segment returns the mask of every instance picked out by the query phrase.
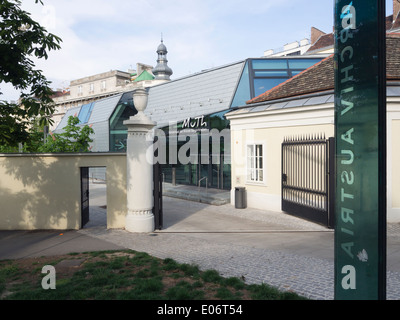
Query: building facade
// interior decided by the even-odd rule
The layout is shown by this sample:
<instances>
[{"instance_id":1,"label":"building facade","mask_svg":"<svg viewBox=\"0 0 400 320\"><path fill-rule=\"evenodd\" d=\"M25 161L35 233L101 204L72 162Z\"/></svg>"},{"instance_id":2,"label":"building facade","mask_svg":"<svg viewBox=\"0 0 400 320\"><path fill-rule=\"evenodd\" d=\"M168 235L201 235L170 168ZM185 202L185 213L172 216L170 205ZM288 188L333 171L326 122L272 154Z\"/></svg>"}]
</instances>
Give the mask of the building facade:
<instances>
[{"instance_id":1,"label":"building facade","mask_svg":"<svg viewBox=\"0 0 400 320\"><path fill-rule=\"evenodd\" d=\"M83 105L92 103L96 101L141 87L147 87L165 82L165 79L156 79L152 72L153 67L142 63L137 63L136 70L123 71L115 70L94 75L71 81L68 90L61 90L55 93L53 99L55 103L55 111L52 116L53 124L50 129L55 130L61 121L67 110Z\"/></svg>"},{"instance_id":2,"label":"building facade","mask_svg":"<svg viewBox=\"0 0 400 320\"><path fill-rule=\"evenodd\" d=\"M163 162L164 179L168 182L198 186L199 185L222 189L231 190L231 173L230 134L226 134L230 128L229 121L225 118L225 114L249 100L285 81L320 61L324 56L302 57L252 58L204 71L174 80L169 80L170 70L166 65L166 48L163 43L156 49L159 56L157 67L152 70L155 80L163 83L147 87L148 95L148 105L144 113L157 123L157 128L165 137L164 149L159 151L169 155ZM54 132L61 132L69 116L76 115L81 121L81 125L90 124L94 130L92 151L98 152L117 151L124 152L126 148L127 129L122 122L137 113L131 98L135 89L69 109ZM182 160L177 156L169 156L171 152L181 153L187 148L190 155ZM216 143L215 136L216 131L220 135Z\"/></svg>"},{"instance_id":3,"label":"building facade","mask_svg":"<svg viewBox=\"0 0 400 320\"><path fill-rule=\"evenodd\" d=\"M248 207L277 211L281 211L282 195L282 145L285 140L301 137L310 137L323 136L327 138L334 136L334 55L331 55L303 72L255 98L248 101L246 105L225 115L230 120L232 148L232 203L234 199L234 191L236 187L246 187L247 201ZM400 151L395 142L400 130L400 70L399 66L400 56L400 34L388 33L387 38L387 205L387 216L388 222L400 222Z\"/></svg>"},{"instance_id":4,"label":"building facade","mask_svg":"<svg viewBox=\"0 0 400 320\"><path fill-rule=\"evenodd\" d=\"M69 89L57 94L53 99L55 103L55 111L52 117L54 124L50 129L53 130L57 127L67 110L76 107L102 99L115 94L131 80L131 74L128 72L124 72L116 70L111 71L71 81L70 84Z\"/></svg>"}]
</instances>

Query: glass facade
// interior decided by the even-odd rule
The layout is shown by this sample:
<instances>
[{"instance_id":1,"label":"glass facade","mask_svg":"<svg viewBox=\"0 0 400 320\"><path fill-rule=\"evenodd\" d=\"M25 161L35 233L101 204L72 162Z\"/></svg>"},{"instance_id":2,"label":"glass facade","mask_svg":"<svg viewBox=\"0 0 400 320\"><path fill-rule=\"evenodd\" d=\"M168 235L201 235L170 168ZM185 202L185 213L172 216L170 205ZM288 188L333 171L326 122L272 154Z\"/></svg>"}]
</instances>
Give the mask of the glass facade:
<instances>
[{"instance_id":1,"label":"glass facade","mask_svg":"<svg viewBox=\"0 0 400 320\"><path fill-rule=\"evenodd\" d=\"M247 101L262 94L313 65L323 59L321 58L306 58L273 58L247 59L241 77L231 104L231 108L245 105Z\"/></svg>"},{"instance_id":2,"label":"glass facade","mask_svg":"<svg viewBox=\"0 0 400 320\"><path fill-rule=\"evenodd\" d=\"M132 92L128 92L123 94L117 105L114 110L109 120L109 150L113 152L126 152L127 127L122 123L129 118L137 113L137 111L134 107L132 95Z\"/></svg>"},{"instance_id":3,"label":"glass facade","mask_svg":"<svg viewBox=\"0 0 400 320\"><path fill-rule=\"evenodd\" d=\"M251 99L250 83L249 68L248 62L246 62L239 82L233 100L231 104L231 108L233 107L240 106L244 105L246 101Z\"/></svg>"},{"instance_id":4,"label":"glass facade","mask_svg":"<svg viewBox=\"0 0 400 320\"><path fill-rule=\"evenodd\" d=\"M230 110L226 110L215 114L201 116L191 121L186 120L180 122L175 126L166 127L162 129L166 135L166 164L163 165L164 181L171 183L175 173L175 180L177 184L181 184L206 187L222 189L230 190L231 186L230 135L229 129L229 121L223 116ZM171 160L170 149L173 157L175 151L179 154ZM190 161L181 161L184 159Z\"/></svg>"},{"instance_id":5,"label":"glass facade","mask_svg":"<svg viewBox=\"0 0 400 320\"><path fill-rule=\"evenodd\" d=\"M174 126L170 126L161 128L166 138L165 143L159 148L165 148L166 159L162 164L162 169L165 181L171 183L173 172L175 172L175 180L177 184L183 184L197 186L199 185L199 179L202 187L216 188L230 190L231 186L230 143L230 131L225 129L229 129L229 121L223 116L231 110L227 110L213 114L200 116L179 122ZM126 152L127 129L123 122L137 113L133 103L132 92L128 92L122 96L114 110L109 120L109 150L113 152ZM175 161L170 157L170 149L173 148L172 152L177 152L174 157ZM182 158L188 160L182 162Z\"/></svg>"},{"instance_id":6,"label":"glass facade","mask_svg":"<svg viewBox=\"0 0 400 320\"><path fill-rule=\"evenodd\" d=\"M201 115L178 122L175 126L169 126L161 129L164 133L166 142L162 143L166 157L165 161L161 161L163 169L164 180L171 183L174 177L177 184L182 184L205 187L231 190L230 134L229 129L229 121L224 117L231 109L213 114ZM293 59L289 58L263 59L246 59L243 71L230 107L243 106L245 102L265 92L321 60L322 58ZM122 123L137 113L133 103L132 92L127 92L121 97L109 119L109 150L113 152L126 152L127 129ZM80 118L85 119L90 115L91 109L89 104L82 109ZM262 178L262 164L257 163L257 174ZM263 181L259 177L256 181Z\"/></svg>"}]
</instances>

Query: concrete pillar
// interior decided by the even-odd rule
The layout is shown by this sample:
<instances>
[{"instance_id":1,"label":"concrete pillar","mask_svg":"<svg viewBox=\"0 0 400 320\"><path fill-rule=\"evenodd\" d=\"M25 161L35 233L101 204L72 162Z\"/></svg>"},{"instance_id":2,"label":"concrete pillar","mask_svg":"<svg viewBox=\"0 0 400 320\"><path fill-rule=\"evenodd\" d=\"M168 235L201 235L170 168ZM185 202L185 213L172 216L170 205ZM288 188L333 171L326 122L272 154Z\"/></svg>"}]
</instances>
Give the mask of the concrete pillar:
<instances>
[{"instance_id":1,"label":"concrete pillar","mask_svg":"<svg viewBox=\"0 0 400 320\"><path fill-rule=\"evenodd\" d=\"M125 230L132 232L142 232L140 233L152 232L155 230L154 221L154 216L152 212L153 204L153 164L146 157L146 152L153 146L153 141L147 138L156 124L143 113L147 105L147 91L144 89L137 89L133 94L134 104L139 113L124 122L128 129L127 144L127 211Z\"/></svg>"}]
</instances>

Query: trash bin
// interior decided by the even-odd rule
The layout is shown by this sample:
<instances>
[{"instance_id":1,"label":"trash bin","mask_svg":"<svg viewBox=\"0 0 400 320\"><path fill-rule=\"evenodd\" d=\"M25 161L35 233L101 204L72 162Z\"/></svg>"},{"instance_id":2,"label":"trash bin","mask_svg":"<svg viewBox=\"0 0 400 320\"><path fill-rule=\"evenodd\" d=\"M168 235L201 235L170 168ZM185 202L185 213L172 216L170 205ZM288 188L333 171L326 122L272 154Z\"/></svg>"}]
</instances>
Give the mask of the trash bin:
<instances>
[{"instance_id":1,"label":"trash bin","mask_svg":"<svg viewBox=\"0 0 400 320\"><path fill-rule=\"evenodd\" d=\"M235 187L235 208L242 209L246 208L246 199L245 188L243 187Z\"/></svg>"}]
</instances>

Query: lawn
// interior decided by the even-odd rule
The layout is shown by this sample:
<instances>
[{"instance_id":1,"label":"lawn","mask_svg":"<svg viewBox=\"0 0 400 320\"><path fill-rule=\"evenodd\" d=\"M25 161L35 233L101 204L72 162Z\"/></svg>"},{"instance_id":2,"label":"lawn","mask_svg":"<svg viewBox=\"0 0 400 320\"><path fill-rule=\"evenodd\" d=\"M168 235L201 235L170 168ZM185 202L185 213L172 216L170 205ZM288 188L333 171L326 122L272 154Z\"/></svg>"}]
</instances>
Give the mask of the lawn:
<instances>
[{"instance_id":1,"label":"lawn","mask_svg":"<svg viewBox=\"0 0 400 320\"><path fill-rule=\"evenodd\" d=\"M7 300L291 300L304 298L292 292L282 292L265 284L257 285L245 284L241 278L224 278L216 270L207 270L201 271L196 265L180 264L172 259L159 259L151 256L146 253L129 250L122 251L107 251L76 253L59 256L0 261L0 300ZM42 279L48 275L42 272L42 268L47 265L55 266L56 275L56 288L44 290L42 286Z\"/></svg>"}]
</instances>

